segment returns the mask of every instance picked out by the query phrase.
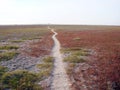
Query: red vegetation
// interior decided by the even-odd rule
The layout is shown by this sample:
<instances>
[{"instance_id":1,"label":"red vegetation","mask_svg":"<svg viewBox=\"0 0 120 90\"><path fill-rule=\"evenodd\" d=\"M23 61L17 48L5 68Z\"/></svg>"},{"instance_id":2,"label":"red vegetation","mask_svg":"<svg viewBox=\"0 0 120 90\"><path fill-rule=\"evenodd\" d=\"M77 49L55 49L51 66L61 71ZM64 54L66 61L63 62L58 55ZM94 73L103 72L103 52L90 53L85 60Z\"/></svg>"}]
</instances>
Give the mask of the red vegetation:
<instances>
[{"instance_id":1,"label":"red vegetation","mask_svg":"<svg viewBox=\"0 0 120 90\"><path fill-rule=\"evenodd\" d=\"M112 31L108 30L108 31L92 30L88 31L90 30L87 30L83 31L74 31L64 32L66 31L62 32L59 32L58 38L61 42L62 43L62 47L69 47L67 48L72 47L78 47L76 46L81 47L92 47L92 49L94 45L96 47L97 45L102 46L104 46L106 44L110 44L109 46L111 47L111 43L112 45L115 44L113 45L118 44L119 44L120 40L120 33L119 29L118 31ZM79 36L80 40L74 40L74 38L78 38Z\"/></svg>"},{"instance_id":2,"label":"red vegetation","mask_svg":"<svg viewBox=\"0 0 120 90\"><path fill-rule=\"evenodd\" d=\"M108 88L113 88L113 90L120 90L120 31L118 30L87 30L85 31L81 31L59 32L58 39L60 40L62 47L67 48L77 47L86 48L90 49L94 51L94 53L90 56L91 60L87 61L85 65L90 65L88 66L90 67L85 70L81 70L82 67L79 65L76 69L78 70L74 70L72 75L70 76L74 78L75 82L73 86L77 89L75 90L83 90L80 88L83 83L80 78L81 78L81 74L85 80L84 83L87 86L88 90L108 90ZM75 40L75 38L79 38L79 40Z\"/></svg>"},{"instance_id":3,"label":"red vegetation","mask_svg":"<svg viewBox=\"0 0 120 90\"><path fill-rule=\"evenodd\" d=\"M28 49L24 50L25 53L28 53L26 54L32 56L37 57L45 55L49 55L51 51L53 45L53 41L51 37L52 37L52 33L49 33L45 35L41 38L43 39L39 39L41 40L37 42L33 42L29 45Z\"/></svg>"}]
</instances>

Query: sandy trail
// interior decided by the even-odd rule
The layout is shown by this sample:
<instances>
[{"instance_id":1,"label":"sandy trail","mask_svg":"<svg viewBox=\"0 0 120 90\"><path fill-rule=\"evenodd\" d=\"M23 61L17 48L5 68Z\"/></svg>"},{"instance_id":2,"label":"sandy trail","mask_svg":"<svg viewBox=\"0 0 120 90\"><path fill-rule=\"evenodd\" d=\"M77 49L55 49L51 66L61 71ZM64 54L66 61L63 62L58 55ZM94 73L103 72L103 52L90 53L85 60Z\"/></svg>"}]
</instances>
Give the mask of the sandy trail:
<instances>
[{"instance_id":1,"label":"sandy trail","mask_svg":"<svg viewBox=\"0 0 120 90\"><path fill-rule=\"evenodd\" d=\"M54 41L54 46L52 52L53 57L55 58L54 67L53 73L52 76L53 74L52 81L53 79L51 86L51 90L70 90L70 83L67 75L65 70L63 61L60 51L60 43L56 37L56 36L58 33L53 30L55 29L51 29L51 30L54 34L52 37L52 38Z\"/></svg>"}]
</instances>

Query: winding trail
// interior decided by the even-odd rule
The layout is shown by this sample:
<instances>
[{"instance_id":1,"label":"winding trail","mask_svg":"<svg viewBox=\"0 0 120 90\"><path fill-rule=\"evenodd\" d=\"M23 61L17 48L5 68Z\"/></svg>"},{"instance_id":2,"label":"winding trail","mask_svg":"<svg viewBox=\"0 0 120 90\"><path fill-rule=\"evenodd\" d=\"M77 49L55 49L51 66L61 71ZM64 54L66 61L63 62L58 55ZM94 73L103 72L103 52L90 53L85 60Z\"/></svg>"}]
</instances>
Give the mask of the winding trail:
<instances>
[{"instance_id":1,"label":"winding trail","mask_svg":"<svg viewBox=\"0 0 120 90\"><path fill-rule=\"evenodd\" d=\"M70 90L70 86L71 84L70 83L67 75L65 69L62 56L60 52L60 43L58 39L57 40L56 36L58 33L54 31L54 29L49 28L54 34L52 37L52 38L54 42L54 46L52 50L52 54L55 59L54 66L53 74L51 75L53 75L52 79L51 90Z\"/></svg>"}]
</instances>

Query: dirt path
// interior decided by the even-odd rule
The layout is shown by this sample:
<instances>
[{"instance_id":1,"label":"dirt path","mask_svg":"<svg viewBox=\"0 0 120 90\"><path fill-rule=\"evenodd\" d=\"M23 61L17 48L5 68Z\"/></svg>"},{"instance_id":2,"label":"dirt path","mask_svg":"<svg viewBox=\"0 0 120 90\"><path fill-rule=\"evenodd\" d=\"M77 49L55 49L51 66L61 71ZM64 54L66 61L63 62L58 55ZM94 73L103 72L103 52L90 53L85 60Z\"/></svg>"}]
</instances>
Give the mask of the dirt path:
<instances>
[{"instance_id":1,"label":"dirt path","mask_svg":"<svg viewBox=\"0 0 120 90\"><path fill-rule=\"evenodd\" d=\"M54 46L52 52L53 56L55 59L54 65L53 76L52 81L53 79L51 86L51 90L70 90L70 83L67 75L65 70L63 60L62 62L62 57L60 51L60 44L57 38L56 39L57 32L53 31L55 30L53 29L50 30L55 34L52 36L52 38L54 41Z\"/></svg>"}]
</instances>

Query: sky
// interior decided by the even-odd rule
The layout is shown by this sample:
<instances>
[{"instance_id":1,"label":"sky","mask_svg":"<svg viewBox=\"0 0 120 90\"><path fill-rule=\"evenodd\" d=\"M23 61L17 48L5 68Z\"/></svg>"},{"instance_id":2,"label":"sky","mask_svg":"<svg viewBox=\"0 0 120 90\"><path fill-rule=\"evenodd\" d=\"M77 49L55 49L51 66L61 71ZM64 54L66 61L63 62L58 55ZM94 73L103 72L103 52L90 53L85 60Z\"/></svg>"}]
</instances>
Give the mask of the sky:
<instances>
[{"instance_id":1,"label":"sky","mask_svg":"<svg viewBox=\"0 0 120 90\"><path fill-rule=\"evenodd\" d=\"M75 24L100 25L120 25L120 0L0 0L0 25L15 24L49 24L47 23L56 24Z\"/></svg>"}]
</instances>

